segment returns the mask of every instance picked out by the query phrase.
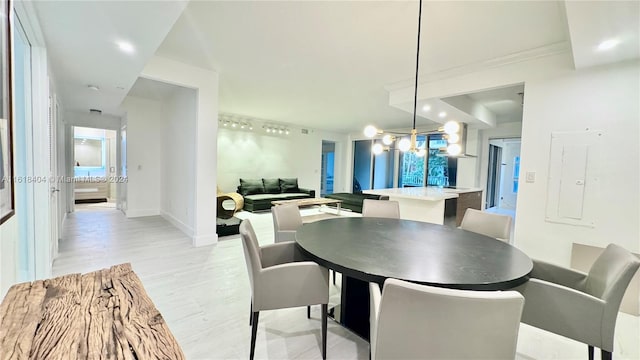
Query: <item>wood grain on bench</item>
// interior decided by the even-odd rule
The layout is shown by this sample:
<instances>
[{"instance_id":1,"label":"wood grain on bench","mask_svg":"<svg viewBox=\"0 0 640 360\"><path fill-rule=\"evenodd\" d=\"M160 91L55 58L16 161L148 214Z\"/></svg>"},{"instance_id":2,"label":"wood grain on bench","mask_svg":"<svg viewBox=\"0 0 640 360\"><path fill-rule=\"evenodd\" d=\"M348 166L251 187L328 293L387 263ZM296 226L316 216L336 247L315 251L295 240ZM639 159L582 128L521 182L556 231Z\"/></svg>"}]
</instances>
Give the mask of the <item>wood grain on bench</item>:
<instances>
[{"instance_id":1,"label":"wood grain on bench","mask_svg":"<svg viewBox=\"0 0 640 360\"><path fill-rule=\"evenodd\" d=\"M145 291L140 280L127 263L83 275L73 274L50 279L14 285L8 292L0 307L0 359L132 359L184 359L184 355L161 315Z\"/></svg>"}]
</instances>

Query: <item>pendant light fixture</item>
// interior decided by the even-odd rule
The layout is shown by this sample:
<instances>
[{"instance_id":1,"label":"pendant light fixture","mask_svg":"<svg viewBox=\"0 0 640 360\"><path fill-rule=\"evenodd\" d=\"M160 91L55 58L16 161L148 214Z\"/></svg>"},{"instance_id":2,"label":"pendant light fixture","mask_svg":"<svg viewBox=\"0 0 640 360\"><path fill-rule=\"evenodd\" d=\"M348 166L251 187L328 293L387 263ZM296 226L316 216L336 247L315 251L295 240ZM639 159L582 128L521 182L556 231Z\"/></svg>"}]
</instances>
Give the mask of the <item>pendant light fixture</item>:
<instances>
[{"instance_id":1,"label":"pendant light fixture","mask_svg":"<svg viewBox=\"0 0 640 360\"><path fill-rule=\"evenodd\" d=\"M390 150L392 144L396 141L396 147L403 152L410 152L420 157L425 156L426 149L417 147L417 136L420 135L440 133L445 133L448 145L446 150L449 155L459 155L462 149L459 143L461 139L460 133L463 128L458 122L452 121L445 123L443 127L437 130L419 133L416 128L417 106L417 100L419 73L421 26L422 0L419 0L419 6L416 57L415 80L414 90L413 119L411 133L406 133L392 132L380 130L371 124L364 128L364 135L370 138L381 135L383 144L377 143L373 145L372 152L377 155L386 150Z\"/></svg>"}]
</instances>

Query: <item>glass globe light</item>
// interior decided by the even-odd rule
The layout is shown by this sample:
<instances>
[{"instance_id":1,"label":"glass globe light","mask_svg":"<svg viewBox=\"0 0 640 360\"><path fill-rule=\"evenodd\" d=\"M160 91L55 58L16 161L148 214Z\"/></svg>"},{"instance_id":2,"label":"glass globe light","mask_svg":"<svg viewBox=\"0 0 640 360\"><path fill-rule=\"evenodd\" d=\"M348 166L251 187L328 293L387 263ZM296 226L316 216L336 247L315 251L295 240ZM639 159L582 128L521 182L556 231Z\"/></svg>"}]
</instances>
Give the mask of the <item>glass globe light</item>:
<instances>
[{"instance_id":1,"label":"glass globe light","mask_svg":"<svg viewBox=\"0 0 640 360\"><path fill-rule=\"evenodd\" d=\"M376 155L380 155L384 150L383 145L379 143L375 143L372 148L372 152Z\"/></svg>"},{"instance_id":2,"label":"glass globe light","mask_svg":"<svg viewBox=\"0 0 640 360\"><path fill-rule=\"evenodd\" d=\"M461 150L461 146L458 144L450 144L447 148L447 153L450 155L455 156L460 154L462 149Z\"/></svg>"},{"instance_id":3,"label":"glass globe light","mask_svg":"<svg viewBox=\"0 0 640 360\"><path fill-rule=\"evenodd\" d=\"M371 138L375 136L378 132L378 129L372 125L369 125L365 127L364 131L364 135L367 137Z\"/></svg>"},{"instance_id":4,"label":"glass globe light","mask_svg":"<svg viewBox=\"0 0 640 360\"><path fill-rule=\"evenodd\" d=\"M399 150L405 152L409 150L411 146L411 142L408 138L404 138L399 141L398 146Z\"/></svg>"},{"instance_id":5,"label":"glass globe light","mask_svg":"<svg viewBox=\"0 0 640 360\"><path fill-rule=\"evenodd\" d=\"M457 143L459 142L460 138L460 137L457 133L453 133L448 135L448 141L450 144Z\"/></svg>"},{"instance_id":6,"label":"glass globe light","mask_svg":"<svg viewBox=\"0 0 640 360\"><path fill-rule=\"evenodd\" d=\"M382 138L382 142L386 145L391 145L393 142L393 136L387 134Z\"/></svg>"},{"instance_id":7,"label":"glass globe light","mask_svg":"<svg viewBox=\"0 0 640 360\"><path fill-rule=\"evenodd\" d=\"M452 134L457 133L460 129L460 125L458 122L454 121L448 121L448 122L444 124L444 132L448 134Z\"/></svg>"}]
</instances>

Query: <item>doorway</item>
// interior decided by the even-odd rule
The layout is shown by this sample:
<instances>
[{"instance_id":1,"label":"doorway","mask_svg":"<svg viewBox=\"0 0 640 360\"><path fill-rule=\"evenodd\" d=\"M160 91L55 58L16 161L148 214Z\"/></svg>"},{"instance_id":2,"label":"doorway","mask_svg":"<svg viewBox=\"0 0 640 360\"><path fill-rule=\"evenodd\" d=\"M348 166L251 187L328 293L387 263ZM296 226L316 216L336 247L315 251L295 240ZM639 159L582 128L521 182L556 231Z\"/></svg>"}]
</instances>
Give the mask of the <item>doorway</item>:
<instances>
[{"instance_id":1,"label":"doorway","mask_svg":"<svg viewBox=\"0 0 640 360\"><path fill-rule=\"evenodd\" d=\"M521 138L505 138L501 139L489 139L489 157L488 166L487 189L485 203L485 208L489 211L508 214L514 216L516 208L519 185Z\"/></svg>"},{"instance_id":2,"label":"doorway","mask_svg":"<svg viewBox=\"0 0 640 360\"><path fill-rule=\"evenodd\" d=\"M321 185L320 190L322 198L323 197L328 194L332 194L334 191L335 151L335 142L322 140L322 145L321 170Z\"/></svg>"},{"instance_id":3,"label":"doorway","mask_svg":"<svg viewBox=\"0 0 640 360\"><path fill-rule=\"evenodd\" d=\"M116 209L117 189L117 183L113 180L117 178L117 159L116 150L118 145L117 138L117 132L112 130L74 126L73 131L74 135L73 139L74 187L73 193L76 210L93 210Z\"/></svg>"}]
</instances>

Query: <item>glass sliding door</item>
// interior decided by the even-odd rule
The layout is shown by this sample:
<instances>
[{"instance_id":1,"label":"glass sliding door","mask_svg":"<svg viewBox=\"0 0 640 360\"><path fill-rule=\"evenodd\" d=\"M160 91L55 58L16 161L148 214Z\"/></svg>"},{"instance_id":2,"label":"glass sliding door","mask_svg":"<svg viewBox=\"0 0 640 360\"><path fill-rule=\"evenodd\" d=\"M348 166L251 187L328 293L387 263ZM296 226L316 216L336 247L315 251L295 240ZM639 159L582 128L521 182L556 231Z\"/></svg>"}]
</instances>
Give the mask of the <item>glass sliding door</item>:
<instances>
[{"instance_id":1,"label":"glass sliding door","mask_svg":"<svg viewBox=\"0 0 640 360\"><path fill-rule=\"evenodd\" d=\"M425 170L426 156L421 157L409 152L404 153L400 151L399 155L398 182L398 187L421 187L425 186ZM424 148L426 144L426 136L422 135L418 135L416 140L418 140L416 144L418 148Z\"/></svg>"},{"instance_id":2,"label":"glass sliding door","mask_svg":"<svg viewBox=\"0 0 640 360\"><path fill-rule=\"evenodd\" d=\"M394 171L395 157L393 151L385 151L380 154L374 156L373 179L373 189L378 189L393 188L394 178ZM375 140L374 143L382 143L382 140Z\"/></svg>"},{"instance_id":3,"label":"glass sliding door","mask_svg":"<svg viewBox=\"0 0 640 360\"><path fill-rule=\"evenodd\" d=\"M334 173L335 151L335 142L327 141L323 140L322 143L321 171L321 184L320 191L322 196L334 193Z\"/></svg>"},{"instance_id":4,"label":"glass sliding door","mask_svg":"<svg viewBox=\"0 0 640 360\"><path fill-rule=\"evenodd\" d=\"M354 142L353 184L352 191L354 194L362 191L371 189L372 181L372 172L373 168L372 161L372 151L371 153L372 144L372 140L359 140Z\"/></svg>"}]
</instances>

